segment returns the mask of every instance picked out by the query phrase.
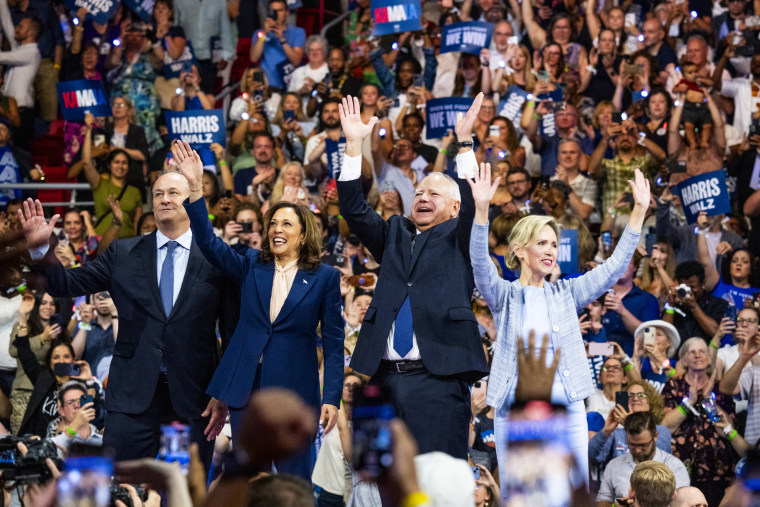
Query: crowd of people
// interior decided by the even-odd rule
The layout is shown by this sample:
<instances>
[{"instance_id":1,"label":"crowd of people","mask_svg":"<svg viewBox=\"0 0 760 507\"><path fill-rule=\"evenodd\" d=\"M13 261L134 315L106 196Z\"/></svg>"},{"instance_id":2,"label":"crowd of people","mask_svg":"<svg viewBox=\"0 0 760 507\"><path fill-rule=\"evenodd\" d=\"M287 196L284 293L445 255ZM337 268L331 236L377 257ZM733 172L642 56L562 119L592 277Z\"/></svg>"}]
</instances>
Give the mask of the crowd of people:
<instances>
[{"instance_id":1,"label":"crowd of people","mask_svg":"<svg viewBox=\"0 0 760 507\"><path fill-rule=\"evenodd\" d=\"M562 430L532 440L561 442L568 469L558 475L576 496L565 504L680 506L750 505L750 481L760 470L760 3L744 0L575 1L571 0L423 0L418 6L420 29L377 36L374 25L383 21L368 0L340 4L348 17L323 34L298 27L309 17L283 0L156 0L148 17L119 2L105 24L84 6L72 11L63 1L0 0L0 184L0 241L0 432L53 439L62 458L81 446L108 448L117 462L117 478L161 490L142 499L127 485L134 505L198 505L440 505L550 504L549 472L528 467L524 420L561 420ZM391 426L393 460L377 482L369 478L351 436L363 431L359 413L375 388L386 395L397 419ZM46 186L41 137L58 134L67 180L86 184L72 207L53 212L36 199ZM169 136L167 112L219 110L226 120L224 141L192 146ZM81 79L101 82L112 114L64 122L56 84ZM188 481L158 461L162 424L182 420L193 443ZM475 53L443 50L451 25L479 21L491 31L490 42ZM450 96L473 100L439 138L431 134L426 104ZM34 502L55 501L51 484L25 488ZM11 188L32 181L38 189Z\"/></svg>"}]
</instances>

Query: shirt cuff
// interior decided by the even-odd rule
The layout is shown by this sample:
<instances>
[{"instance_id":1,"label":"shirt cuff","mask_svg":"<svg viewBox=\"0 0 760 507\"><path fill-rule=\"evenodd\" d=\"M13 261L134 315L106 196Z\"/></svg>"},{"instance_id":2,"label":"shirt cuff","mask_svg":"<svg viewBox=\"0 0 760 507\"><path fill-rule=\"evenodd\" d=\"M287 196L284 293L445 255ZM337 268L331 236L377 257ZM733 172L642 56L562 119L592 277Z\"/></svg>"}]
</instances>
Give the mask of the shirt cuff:
<instances>
[{"instance_id":1,"label":"shirt cuff","mask_svg":"<svg viewBox=\"0 0 760 507\"><path fill-rule=\"evenodd\" d=\"M338 180L341 181L352 181L360 178L361 174L361 160L362 156L361 154L353 157L344 154L343 162L341 167L341 171Z\"/></svg>"},{"instance_id":2,"label":"shirt cuff","mask_svg":"<svg viewBox=\"0 0 760 507\"><path fill-rule=\"evenodd\" d=\"M474 150L470 150L462 154L458 154L456 157L457 174L460 179L474 178L478 165L475 157Z\"/></svg>"},{"instance_id":3,"label":"shirt cuff","mask_svg":"<svg viewBox=\"0 0 760 507\"><path fill-rule=\"evenodd\" d=\"M39 261L43 259L49 249L49 244L46 243L40 247L29 249L29 253L32 261Z\"/></svg>"}]
</instances>

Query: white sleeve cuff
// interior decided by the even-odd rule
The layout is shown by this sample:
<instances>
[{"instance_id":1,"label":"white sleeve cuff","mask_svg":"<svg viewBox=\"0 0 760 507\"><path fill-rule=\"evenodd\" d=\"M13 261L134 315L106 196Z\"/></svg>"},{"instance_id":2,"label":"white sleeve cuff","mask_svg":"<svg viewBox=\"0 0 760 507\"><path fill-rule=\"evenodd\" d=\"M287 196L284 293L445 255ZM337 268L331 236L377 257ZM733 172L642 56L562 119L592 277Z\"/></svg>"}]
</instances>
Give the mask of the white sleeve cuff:
<instances>
[{"instance_id":1,"label":"white sleeve cuff","mask_svg":"<svg viewBox=\"0 0 760 507\"><path fill-rule=\"evenodd\" d=\"M456 157L457 174L460 179L470 178L474 178L477 167L477 161L475 157L474 150L470 150L462 154L458 154Z\"/></svg>"},{"instance_id":2,"label":"white sleeve cuff","mask_svg":"<svg viewBox=\"0 0 760 507\"><path fill-rule=\"evenodd\" d=\"M341 181L352 181L360 178L361 174L362 154L352 157L344 154L343 162L341 167L341 171L338 180Z\"/></svg>"},{"instance_id":3,"label":"white sleeve cuff","mask_svg":"<svg viewBox=\"0 0 760 507\"><path fill-rule=\"evenodd\" d=\"M49 245L47 243L39 247L29 249L29 253L32 261L38 261L43 259L49 249Z\"/></svg>"}]
</instances>

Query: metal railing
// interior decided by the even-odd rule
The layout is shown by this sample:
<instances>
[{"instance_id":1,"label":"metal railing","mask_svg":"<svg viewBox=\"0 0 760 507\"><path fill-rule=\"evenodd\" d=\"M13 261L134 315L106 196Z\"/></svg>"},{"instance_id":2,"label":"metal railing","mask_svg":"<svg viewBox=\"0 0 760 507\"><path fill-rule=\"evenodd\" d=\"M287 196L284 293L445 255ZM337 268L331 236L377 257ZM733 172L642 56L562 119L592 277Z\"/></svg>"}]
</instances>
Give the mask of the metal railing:
<instances>
[{"instance_id":1,"label":"metal railing","mask_svg":"<svg viewBox=\"0 0 760 507\"><path fill-rule=\"evenodd\" d=\"M42 202L43 207L74 206L94 206L94 201L76 201L76 190L90 190L90 185L86 183L49 182L48 182L42 183L0 183L0 190L14 190L18 189L23 190L72 190L70 201L48 202Z\"/></svg>"},{"instance_id":2,"label":"metal railing","mask_svg":"<svg viewBox=\"0 0 760 507\"><path fill-rule=\"evenodd\" d=\"M323 37L325 37L328 30L337 24L341 22L350 15L351 11L347 11L341 14L336 18L324 25L319 34Z\"/></svg>"}]
</instances>

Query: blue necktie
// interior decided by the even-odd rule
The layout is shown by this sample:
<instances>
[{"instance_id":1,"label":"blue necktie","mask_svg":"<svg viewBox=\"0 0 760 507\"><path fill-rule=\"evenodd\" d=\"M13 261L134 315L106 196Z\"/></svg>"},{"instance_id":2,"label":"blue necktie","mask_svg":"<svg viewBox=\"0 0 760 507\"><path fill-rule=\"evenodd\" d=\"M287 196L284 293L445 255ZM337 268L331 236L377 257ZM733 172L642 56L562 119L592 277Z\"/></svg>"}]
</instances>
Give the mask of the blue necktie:
<instances>
[{"instance_id":1,"label":"blue necktie","mask_svg":"<svg viewBox=\"0 0 760 507\"><path fill-rule=\"evenodd\" d=\"M174 283L174 266L173 253L179 244L175 241L169 241L166 245L167 252L162 267L160 278L159 287L162 303L167 317L169 316L173 307Z\"/></svg>"},{"instance_id":2,"label":"blue necktie","mask_svg":"<svg viewBox=\"0 0 760 507\"><path fill-rule=\"evenodd\" d=\"M397 314L395 320L395 325L393 347L402 359L412 349L413 343L413 325L411 308L408 296L404 301Z\"/></svg>"}]
</instances>

